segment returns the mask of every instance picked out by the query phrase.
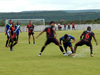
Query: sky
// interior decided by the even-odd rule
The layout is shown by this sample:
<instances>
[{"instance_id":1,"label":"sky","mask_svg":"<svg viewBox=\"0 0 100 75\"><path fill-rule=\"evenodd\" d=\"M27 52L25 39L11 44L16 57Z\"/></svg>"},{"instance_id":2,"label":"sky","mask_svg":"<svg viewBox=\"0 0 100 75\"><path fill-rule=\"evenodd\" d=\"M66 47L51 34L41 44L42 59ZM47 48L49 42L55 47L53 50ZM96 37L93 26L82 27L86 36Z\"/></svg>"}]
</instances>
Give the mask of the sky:
<instances>
[{"instance_id":1,"label":"sky","mask_svg":"<svg viewBox=\"0 0 100 75\"><path fill-rule=\"evenodd\" d=\"M43 10L83 10L86 9L84 10L91 9L100 9L100 0L0 0L0 12L15 12L28 11Z\"/></svg>"}]
</instances>

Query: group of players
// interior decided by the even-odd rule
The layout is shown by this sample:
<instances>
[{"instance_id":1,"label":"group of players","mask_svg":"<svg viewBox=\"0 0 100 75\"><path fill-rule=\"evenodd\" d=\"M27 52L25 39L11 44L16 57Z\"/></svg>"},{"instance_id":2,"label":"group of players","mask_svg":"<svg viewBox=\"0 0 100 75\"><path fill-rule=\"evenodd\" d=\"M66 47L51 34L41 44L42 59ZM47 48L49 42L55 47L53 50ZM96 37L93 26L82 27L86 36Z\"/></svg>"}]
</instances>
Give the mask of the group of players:
<instances>
[{"instance_id":1,"label":"group of players","mask_svg":"<svg viewBox=\"0 0 100 75\"><path fill-rule=\"evenodd\" d=\"M60 49L63 54L63 56L68 56L67 51L67 47L69 46L71 50L72 54L70 55L75 56L76 50L78 46L81 46L85 44L86 45L90 47L90 56L93 57L93 53L92 42L91 44L92 37L93 37L96 43L97 46L98 44L95 37L94 33L91 31L91 27L89 26L88 26L86 31L84 31L80 37L80 41L75 44L74 48L73 50L72 43L76 42L75 41L75 38L73 36L66 34L62 37L60 38L60 42L56 39L57 35L56 31L55 30L55 23L56 22L52 21L50 22L50 26L46 27L36 38L38 38L42 33L46 32L47 36L47 39L39 54L40 57L41 55L44 50L46 46L52 42L59 46ZM19 26L18 21L16 26L14 22L11 21L13 20L9 20L9 24L6 25L5 29L5 33L7 36L6 46L5 46L6 48L9 42L10 46L10 51L13 51L13 46L17 44L18 40L19 30L21 31L20 28L20 24ZM31 21L29 21L29 24L26 29L26 32L28 28L28 30L29 34L28 32L29 37L28 41L29 39L29 45L30 43L30 37L32 34L33 38L33 44L35 44L34 30L34 26ZM63 45L65 50L65 53L62 46L60 45L62 44L61 41L63 41ZM73 39L73 42L71 42L71 39ZM16 41L15 42L15 43L12 42ZM9 41L10 39L10 43Z\"/></svg>"}]
</instances>

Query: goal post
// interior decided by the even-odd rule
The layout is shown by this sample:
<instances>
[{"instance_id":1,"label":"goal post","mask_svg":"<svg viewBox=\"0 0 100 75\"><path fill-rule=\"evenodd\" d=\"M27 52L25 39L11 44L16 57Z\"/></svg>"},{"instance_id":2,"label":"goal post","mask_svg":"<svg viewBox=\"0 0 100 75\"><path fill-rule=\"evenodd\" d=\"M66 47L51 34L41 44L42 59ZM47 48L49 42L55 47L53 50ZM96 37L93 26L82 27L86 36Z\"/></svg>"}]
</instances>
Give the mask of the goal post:
<instances>
[{"instance_id":1,"label":"goal post","mask_svg":"<svg viewBox=\"0 0 100 75\"><path fill-rule=\"evenodd\" d=\"M29 24L29 21L32 21L32 24L39 25L45 25L45 19L6 19L5 21L5 25L9 23L9 20L13 20L11 21L17 23L18 21L20 25L21 23L21 26L24 26Z\"/></svg>"}]
</instances>

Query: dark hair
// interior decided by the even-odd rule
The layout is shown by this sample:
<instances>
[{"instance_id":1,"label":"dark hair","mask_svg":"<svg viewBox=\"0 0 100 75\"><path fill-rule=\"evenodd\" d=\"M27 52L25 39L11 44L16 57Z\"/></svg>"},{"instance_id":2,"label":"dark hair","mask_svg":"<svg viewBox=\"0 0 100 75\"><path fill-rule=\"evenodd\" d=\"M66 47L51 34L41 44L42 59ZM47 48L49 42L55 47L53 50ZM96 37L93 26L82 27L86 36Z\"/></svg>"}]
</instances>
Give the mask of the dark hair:
<instances>
[{"instance_id":1,"label":"dark hair","mask_svg":"<svg viewBox=\"0 0 100 75\"><path fill-rule=\"evenodd\" d=\"M91 30L91 27L89 26L88 25L87 30Z\"/></svg>"},{"instance_id":2,"label":"dark hair","mask_svg":"<svg viewBox=\"0 0 100 75\"><path fill-rule=\"evenodd\" d=\"M8 21L13 21L11 19Z\"/></svg>"},{"instance_id":3,"label":"dark hair","mask_svg":"<svg viewBox=\"0 0 100 75\"><path fill-rule=\"evenodd\" d=\"M65 33L64 38L67 38L68 36L68 34L66 34Z\"/></svg>"},{"instance_id":4,"label":"dark hair","mask_svg":"<svg viewBox=\"0 0 100 75\"><path fill-rule=\"evenodd\" d=\"M51 21L50 24L55 23L54 21Z\"/></svg>"}]
</instances>

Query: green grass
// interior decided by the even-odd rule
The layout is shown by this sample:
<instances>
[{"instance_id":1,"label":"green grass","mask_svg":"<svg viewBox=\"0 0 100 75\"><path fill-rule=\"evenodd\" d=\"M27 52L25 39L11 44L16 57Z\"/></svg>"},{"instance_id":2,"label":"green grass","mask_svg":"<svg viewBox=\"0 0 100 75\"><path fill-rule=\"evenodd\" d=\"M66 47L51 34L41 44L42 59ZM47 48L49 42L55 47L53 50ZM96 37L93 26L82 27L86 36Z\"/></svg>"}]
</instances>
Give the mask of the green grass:
<instances>
[{"instance_id":1,"label":"green grass","mask_svg":"<svg viewBox=\"0 0 100 75\"><path fill-rule=\"evenodd\" d=\"M5 37L4 33L0 33L0 75L100 75L100 45L96 46L94 40L92 40L93 47L94 51L94 57L90 57L90 51L89 47L86 46L78 47L77 52L77 56L74 58L70 56L64 57L59 49L56 45L51 43L51 44L46 47L40 58L38 55L46 39L46 37L45 33L42 35L37 39L36 38L36 43L35 45L31 43L29 46L28 42L28 38L27 33L23 32L25 33L20 33L19 43L14 47L14 51L11 52L9 48L5 48L4 46L5 46L6 35ZM79 37L83 31L81 30L78 30L74 31L57 31L57 39L58 39L64 35L66 33L71 35L75 37L76 39L76 41L73 45L74 46L77 41L78 42L79 41ZM96 36L98 43L100 43L100 30L94 30L94 32ZM40 32L35 32L35 36L37 36L39 33ZM69 47L68 50L70 50ZM32 37L31 40L32 42Z\"/></svg>"}]
</instances>

